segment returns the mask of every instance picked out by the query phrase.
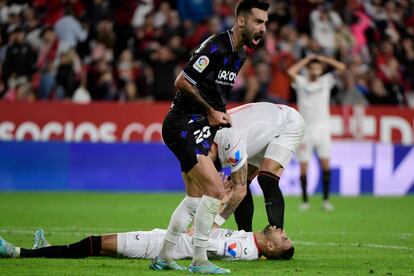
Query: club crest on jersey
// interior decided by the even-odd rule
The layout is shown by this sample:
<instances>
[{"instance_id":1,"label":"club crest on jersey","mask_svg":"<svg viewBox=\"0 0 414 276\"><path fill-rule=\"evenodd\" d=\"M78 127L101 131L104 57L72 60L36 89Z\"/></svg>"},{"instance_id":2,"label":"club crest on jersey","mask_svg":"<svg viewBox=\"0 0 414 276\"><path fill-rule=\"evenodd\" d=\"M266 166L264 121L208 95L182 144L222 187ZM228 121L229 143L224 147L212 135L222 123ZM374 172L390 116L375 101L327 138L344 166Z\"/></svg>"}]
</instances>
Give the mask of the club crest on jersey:
<instances>
[{"instance_id":1,"label":"club crest on jersey","mask_svg":"<svg viewBox=\"0 0 414 276\"><path fill-rule=\"evenodd\" d=\"M227 251L231 256L236 257L237 253L236 248L237 250L237 243L233 243L231 244L227 247Z\"/></svg>"},{"instance_id":2,"label":"club crest on jersey","mask_svg":"<svg viewBox=\"0 0 414 276\"><path fill-rule=\"evenodd\" d=\"M238 150L235 154L234 158L230 157L231 158L228 158L229 163L234 166L238 164L240 161L241 160L240 155L240 150Z\"/></svg>"},{"instance_id":3,"label":"club crest on jersey","mask_svg":"<svg viewBox=\"0 0 414 276\"><path fill-rule=\"evenodd\" d=\"M209 64L209 58L207 56L203 55L198 58L193 65L193 67L197 72L202 73Z\"/></svg>"}]
</instances>

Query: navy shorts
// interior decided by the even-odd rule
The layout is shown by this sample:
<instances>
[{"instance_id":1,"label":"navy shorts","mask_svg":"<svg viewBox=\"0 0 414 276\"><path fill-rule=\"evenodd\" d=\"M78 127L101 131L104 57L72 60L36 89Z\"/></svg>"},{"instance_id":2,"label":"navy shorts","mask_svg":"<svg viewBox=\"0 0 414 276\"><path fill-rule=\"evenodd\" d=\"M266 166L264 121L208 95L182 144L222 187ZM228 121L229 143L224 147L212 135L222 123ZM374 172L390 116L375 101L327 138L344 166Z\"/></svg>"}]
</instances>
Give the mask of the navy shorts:
<instances>
[{"instance_id":1,"label":"navy shorts","mask_svg":"<svg viewBox=\"0 0 414 276\"><path fill-rule=\"evenodd\" d=\"M168 147L174 154L180 163L181 169L183 172L187 173L198 163L197 155L203 155L207 156L213 143L213 140L218 128L210 126L206 117L204 114L185 114L170 111L164 119L162 129L162 136L164 141Z\"/></svg>"}]
</instances>

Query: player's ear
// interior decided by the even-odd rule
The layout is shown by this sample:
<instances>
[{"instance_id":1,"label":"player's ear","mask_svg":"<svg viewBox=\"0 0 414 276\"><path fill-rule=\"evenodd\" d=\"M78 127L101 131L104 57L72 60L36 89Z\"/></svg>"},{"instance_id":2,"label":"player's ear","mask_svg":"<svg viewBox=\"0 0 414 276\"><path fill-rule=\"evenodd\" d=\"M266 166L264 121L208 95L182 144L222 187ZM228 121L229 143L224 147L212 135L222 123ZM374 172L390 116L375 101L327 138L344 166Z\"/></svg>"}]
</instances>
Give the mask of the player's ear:
<instances>
[{"instance_id":1,"label":"player's ear","mask_svg":"<svg viewBox=\"0 0 414 276\"><path fill-rule=\"evenodd\" d=\"M240 28L244 28L245 24L246 24L246 20L244 16L240 15L237 17L237 23Z\"/></svg>"},{"instance_id":2,"label":"player's ear","mask_svg":"<svg viewBox=\"0 0 414 276\"><path fill-rule=\"evenodd\" d=\"M266 244L267 245L267 249L272 252L273 251L275 250L275 246L273 242L273 241L268 240Z\"/></svg>"}]
</instances>

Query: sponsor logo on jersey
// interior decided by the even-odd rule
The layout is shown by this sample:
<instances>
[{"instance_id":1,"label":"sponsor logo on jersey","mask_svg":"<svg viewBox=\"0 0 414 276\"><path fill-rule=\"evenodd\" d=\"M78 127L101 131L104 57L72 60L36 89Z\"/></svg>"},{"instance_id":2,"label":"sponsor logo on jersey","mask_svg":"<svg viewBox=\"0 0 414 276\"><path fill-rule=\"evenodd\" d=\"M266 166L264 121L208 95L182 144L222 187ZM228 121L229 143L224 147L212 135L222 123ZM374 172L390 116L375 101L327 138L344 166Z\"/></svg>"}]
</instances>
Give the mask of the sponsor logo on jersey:
<instances>
[{"instance_id":1,"label":"sponsor logo on jersey","mask_svg":"<svg viewBox=\"0 0 414 276\"><path fill-rule=\"evenodd\" d=\"M203 55L198 58L193 65L193 67L197 72L202 73L209 64L209 58L207 56Z\"/></svg>"},{"instance_id":2,"label":"sponsor logo on jersey","mask_svg":"<svg viewBox=\"0 0 414 276\"><path fill-rule=\"evenodd\" d=\"M229 163L234 166L238 164L241 159L240 156L240 150L238 150L235 154L234 158L230 157L231 158L228 158Z\"/></svg>"},{"instance_id":3,"label":"sponsor logo on jersey","mask_svg":"<svg viewBox=\"0 0 414 276\"><path fill-rule=\"evenodd\" d=\"M218 80L225 81L229 81L233 82L236 77L237 74L235 72L223 70L220 70L218 74Z\"/></svg>"},{"instance_id":4,"label":"sponsor logo on jersey","mask_svg":"<svg viewBox=\"0 0 414 276\"><path fill-rule=\"evenodd\" d=\"M231 244L227 247L227 251L231 256L236 257L237 253L236 251L237 247L237 243L233 243Z\"/></svg>"}]
</instances>

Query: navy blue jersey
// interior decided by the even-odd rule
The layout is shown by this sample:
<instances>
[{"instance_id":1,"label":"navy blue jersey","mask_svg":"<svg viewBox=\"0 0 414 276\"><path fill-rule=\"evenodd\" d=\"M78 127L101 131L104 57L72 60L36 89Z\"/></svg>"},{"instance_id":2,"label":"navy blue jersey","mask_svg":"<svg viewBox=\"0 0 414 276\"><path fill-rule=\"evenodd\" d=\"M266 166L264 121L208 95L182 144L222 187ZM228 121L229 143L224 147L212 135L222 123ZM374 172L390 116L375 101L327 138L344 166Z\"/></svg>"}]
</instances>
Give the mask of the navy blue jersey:
<instances>
[{"instance_id":1,"label":"navy blue jersey","mask_svg":"<svg viewBox=\"0 0 414 276\"><path fill-rule=\"evenodd\" d=\"M182 71L183 76L192 84L197 87L201 95L210 106L219 111L225 112L226 100L226 95L231 91L235 78L246 58L246 51L242 48L237 51L234 47L231 35L231 30L227 31L211 36L200 45ZM187 113L204 113L204 111L195 103L193 99L187 97L178 90L173 103L172 111Z\"/></svg>"}]
</instances>

